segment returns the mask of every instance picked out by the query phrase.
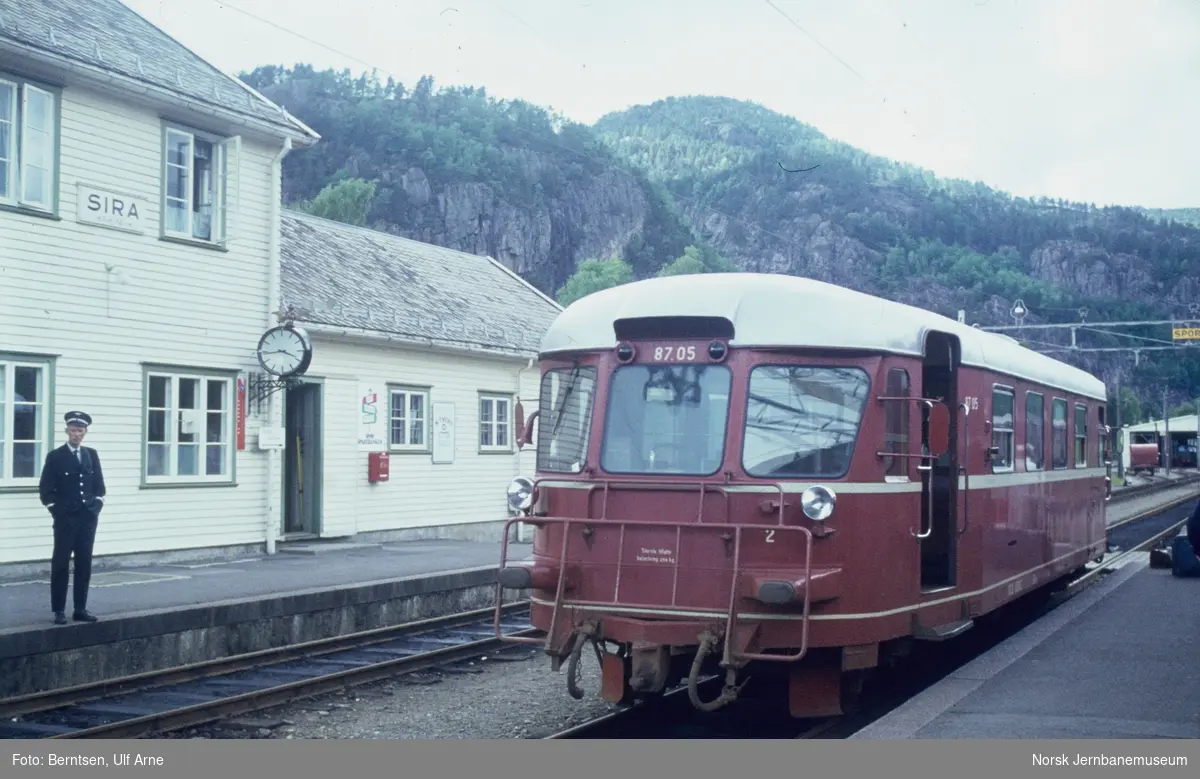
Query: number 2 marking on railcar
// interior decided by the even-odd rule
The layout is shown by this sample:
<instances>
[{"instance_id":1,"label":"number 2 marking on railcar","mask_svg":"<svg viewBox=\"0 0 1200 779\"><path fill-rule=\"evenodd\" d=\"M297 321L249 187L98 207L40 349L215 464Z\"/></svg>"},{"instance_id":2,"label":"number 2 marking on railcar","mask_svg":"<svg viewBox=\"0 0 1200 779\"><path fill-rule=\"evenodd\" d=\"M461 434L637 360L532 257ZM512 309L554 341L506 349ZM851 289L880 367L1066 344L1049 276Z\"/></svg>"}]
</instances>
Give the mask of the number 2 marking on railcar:
<instances>
[{"instance_id":1,"label":"number 2 marking on railcar","mask_svg":"<svg viewBox=\"0 0 1200 779\"><path fill-rule=\"evenodd\" d=\"M775 530L769 528L766 532L766 540L765 538L766 543L774 543Z\"/></svg>"},{"instance_id":2,"label":"number 2 marking on railcar","mask_svg":"<svg viewBox=\"0 0 1200 779\"><path fill-rule=\"evenodd\" d=\"M656 347L654 354L654 360L659 361L675 359L676 360L694 360L696 356L695 346L680 346L676 347Z\"/></svg>"}]
</instances>

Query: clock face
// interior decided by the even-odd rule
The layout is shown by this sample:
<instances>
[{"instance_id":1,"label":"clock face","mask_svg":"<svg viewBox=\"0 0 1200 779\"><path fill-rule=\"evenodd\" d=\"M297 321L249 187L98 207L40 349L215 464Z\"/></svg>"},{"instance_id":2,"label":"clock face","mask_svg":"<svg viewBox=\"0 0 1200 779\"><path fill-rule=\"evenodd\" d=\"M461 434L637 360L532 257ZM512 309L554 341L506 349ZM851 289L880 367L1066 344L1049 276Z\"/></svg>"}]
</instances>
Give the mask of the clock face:
<instances>
[{"instance_id":1,"label":"clock face","mask_svg":"<svg viewBox=\"0 0 1200 779\"><path fill-rule=\"evenodd\" d=\"M277 327L266 332L260 341L258 349L259 362L268 372L277 376L287 376L304 370L311 358L311 345L305 333L295 328Z\"/></svg>"}]
</instances>

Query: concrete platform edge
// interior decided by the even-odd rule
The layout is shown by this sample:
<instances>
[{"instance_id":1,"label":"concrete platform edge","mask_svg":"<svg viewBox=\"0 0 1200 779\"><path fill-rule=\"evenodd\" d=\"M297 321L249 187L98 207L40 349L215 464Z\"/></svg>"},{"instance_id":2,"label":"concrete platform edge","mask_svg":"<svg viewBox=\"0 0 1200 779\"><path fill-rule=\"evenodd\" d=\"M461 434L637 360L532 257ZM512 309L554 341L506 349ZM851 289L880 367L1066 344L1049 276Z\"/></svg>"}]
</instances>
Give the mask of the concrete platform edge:
<instances>
[{"instance_id":1,"label":"concrete platform edge","mask_svg":"<svg viewBox=\"0 0 1200 779\"><path fill-rule=\"evenodd\" d=\"M924 727L950 709L994 676L1022 658L1032 650L1069 625L1138 573L1148 567L1148 558L1132 560L1036 622L1030 625L869 725L851 735L849 739L894 740L911 738Z\"/></svg>"},{"instance_id":2,"label":"concrete platform edge","mask_svg":"<svg viewBox=\"0 0 1200 779\"><path fill-rule=\"evenodd\" d=\"M311 611L473 586L496 584L498 569L494 566L482 566L472 568L355 583L333 587L318 587L272 593L199 604L191 607L171 607L108 615L98 623L73 625L68 628L50 625L48 611L46 625L25 625L0 630L0 659L59 651L185 630L216 627L256 619L290 616ZM163 621L171 623L164 629Z\"/></svg>"},{"instance_id":3,"label":"concrete platform edge","mask_svg":"<svg viewBox=\"0 0 1200 779\"><path fill-rule=\"evenodd\" d=\"M273 594L179 609L166 608L123 615L90 625L53 626L19 629L0 636L0 708L5 698L85 684L421 620L492 607L495 602L497 567L488 566L352 585ZM504 602L523 600L528 593L505 592Z\"/></svg>"}]
</instances>

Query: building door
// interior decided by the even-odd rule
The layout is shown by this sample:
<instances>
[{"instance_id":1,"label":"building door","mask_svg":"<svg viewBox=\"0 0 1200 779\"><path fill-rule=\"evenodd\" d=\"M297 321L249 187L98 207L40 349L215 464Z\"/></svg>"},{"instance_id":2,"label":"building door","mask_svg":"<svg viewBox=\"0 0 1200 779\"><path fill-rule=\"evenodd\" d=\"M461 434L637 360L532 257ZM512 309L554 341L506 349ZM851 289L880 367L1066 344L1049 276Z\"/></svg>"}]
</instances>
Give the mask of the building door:
<instances>
[{"instance_id":1,"label":"building door","mask_svg":"<svg viewBox=\"0 0 1200 779\"><path fill-rule=\"evenodd\" d=\"M284 478L284 505L283 534L285 538L317 536L321 530L322 424L321 412L322 402L322 384L306 382L286 390L285 407L285 426L286 436Z\"/></svg>"},{"instance_id":2,"label":"building door","mask_svg":"<svg viewBox=\"0 0 1200 779\"><path fill-rule=\"evenodd\" d=\"M930 332L926 340L922 377L922 397L944 403L950 413L950 431L948 447L942 455L932 462L930 469L922 470L922 526L920 542L921 568L921 588L924 592L954 587L956 583L957 547L956 497L958 490L958 430L961 413L957 403L958 343L954 337L940 332ZM923 444L928 445L929 427L923 424Z\"/></svg>"}]
</instances>

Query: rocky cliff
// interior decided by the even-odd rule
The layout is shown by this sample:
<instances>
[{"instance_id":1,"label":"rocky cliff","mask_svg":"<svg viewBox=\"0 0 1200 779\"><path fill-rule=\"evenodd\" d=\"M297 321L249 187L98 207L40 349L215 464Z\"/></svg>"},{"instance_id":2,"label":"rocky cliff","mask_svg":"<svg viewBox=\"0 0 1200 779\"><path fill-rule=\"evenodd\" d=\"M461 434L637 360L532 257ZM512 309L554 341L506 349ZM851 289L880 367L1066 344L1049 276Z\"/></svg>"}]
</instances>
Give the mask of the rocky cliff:
<instances>
[{"instance_id":1,"label":"rocky cliff","mask_svg":"<svg viewBox=\"0 0 1200 779\"><path fill-rule=\"evenodd\" d=\"M264 67L243 78L317 129L324 141L315 149L287 158L285 200L304 201L338 178L361 178L376 186L366 225L437 244L495 257L553 296L587 259L622 258L637 279L655 274L696 244L708 258L714 249L741 269L811 276L954 316L960 310L981 325L1011 324L1011 304L1020 299L1030 311L1026 323L1094 320L1160 319L1191 316L1200 296L1195 279L1200 267L1200 220L1194 211L1165 212L1013 197L979 183L942 180L926 171L874 156L826 137L812 127L749 103L723 98L673 98L608 116L586 128L528 104L493 100L478 89L435 90L427 78L412 87L298 66L289 70ZM1089 352L1058 356L1149 396L1168 386L1182 400L1200 392L1200 368L1170 352L1142 355L1136 369L1129 353ZM1129 346L1130 338L1082 330L1081 343L1093 347ZM1068 331L1039 331L1040 346L1069 343Z\"/></svg>"},{"instance_id":2,"label":"rocky cliff","mask_svg":"<svg viewBox=\"0 0 1200 779\"><path fill-rule=\"evenodd\" d=\"M655 258L679 256L692 238L689 230L648 181L602 146L587 128L562 122L532 105L491 101L483 90L434 90L431 82L423 79L410 93L400 86L328 72L319 73L301 66L290 71L264 67L243 78L311 126L324 137L316 148L286 159L284 198L290 204L313 197L324 185L342 178L359 178L376 184L367 225L451 248L495 257L550 294L563 286L580 262L590 258L626 257L639 275L648 275L662 265Z\"/></svg>"}]
</instances>

